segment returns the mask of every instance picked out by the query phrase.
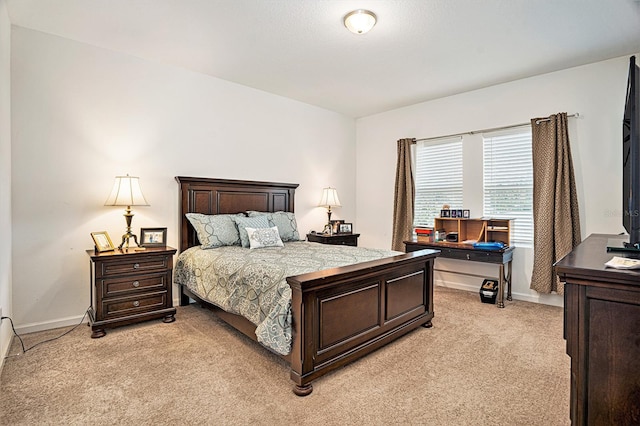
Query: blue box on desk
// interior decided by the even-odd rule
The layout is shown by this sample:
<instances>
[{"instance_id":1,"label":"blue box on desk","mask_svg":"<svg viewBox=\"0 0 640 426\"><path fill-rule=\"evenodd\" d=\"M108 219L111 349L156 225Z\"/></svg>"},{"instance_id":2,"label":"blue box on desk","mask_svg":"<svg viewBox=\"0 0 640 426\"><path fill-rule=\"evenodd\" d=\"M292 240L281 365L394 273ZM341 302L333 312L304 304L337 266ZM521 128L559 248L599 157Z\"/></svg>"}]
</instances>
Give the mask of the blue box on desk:
<instances>
[{"instance_id":1,"label":"blue box on desk","mask_svg":"<svg viewBox=\"0 0 640 426\"><path fill-rule=\"evenodd\" d=\"M493 279L485 279L479 291L480 297L482 303L495 304L498 292L499 284L497 280Z\"/></svg>"}]
</instances>

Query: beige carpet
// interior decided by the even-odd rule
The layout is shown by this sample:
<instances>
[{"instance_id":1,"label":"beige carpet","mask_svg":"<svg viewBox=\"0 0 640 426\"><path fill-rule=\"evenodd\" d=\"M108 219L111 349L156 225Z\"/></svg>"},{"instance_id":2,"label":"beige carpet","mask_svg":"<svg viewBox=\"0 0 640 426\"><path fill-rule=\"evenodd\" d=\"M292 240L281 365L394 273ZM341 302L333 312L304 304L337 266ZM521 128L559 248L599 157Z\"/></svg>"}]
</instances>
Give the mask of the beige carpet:
<instances>
[{"instance_id":1,"label":"beige carpet","mask_svg":"<svg viewBox=\"0 0 640 426\"><path fill-rule=\"evenodd\" d=\"M562 324L562 309L518 301L508 302L505 309L480 303L478 294L436 287L434 328L421 328L368 356L314 382L314 392L303 399L292 394L288 370L284 362L215 318L213 314L194 305L178 309L177 321L171 324L156 321L110 330L102 339L91 339L89 328L82 326L60 339L40 346L20 356L7 359L0 378L0 425L72 424L346 424L495 425L569 425L569 386L570 360L565 354ZM26 346L61 333L56 330L25 335ZM10 353L19 353L19 347L15 338Z\"/></svg>"}]
</instances>

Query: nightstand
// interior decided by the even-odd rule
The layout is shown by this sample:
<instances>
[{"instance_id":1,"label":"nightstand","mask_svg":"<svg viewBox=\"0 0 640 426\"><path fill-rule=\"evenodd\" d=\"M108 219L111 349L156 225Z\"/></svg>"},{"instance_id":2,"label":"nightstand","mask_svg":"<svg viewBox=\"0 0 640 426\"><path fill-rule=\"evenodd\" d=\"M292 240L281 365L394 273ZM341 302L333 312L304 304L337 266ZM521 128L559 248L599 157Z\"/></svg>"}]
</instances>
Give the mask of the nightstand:
<instances>
[{"instance_id":1,"label":"nightstand","mask_svg":"<svg viewBox=\"0 0 640 426\"><path fill-rule=\"evenodd\" d=\"M117 249L114 251L97 253L93 250L86 250L90 258L91 292L91 306L88 313L93 339L106 335L105 329L153 319L163 318L166 323L175 321L176 309L173 305L172 292L172 281L173 259L176 249L169 247L156 247L140 251L125 251Z\"/></svg>"},{"instance_id":2,"label":"nightstand","mask_svg":"<svg viewBox=\"0 0 640 426\"><path fill-rule=\"evenodd\" d=\"M327 234L313 234L311 233L306 235L308 242L316 242L324 244L335 245L340 245L357 246L357 240L360 234L335 234L331 235Z\"/></svg>"}]
</instances>

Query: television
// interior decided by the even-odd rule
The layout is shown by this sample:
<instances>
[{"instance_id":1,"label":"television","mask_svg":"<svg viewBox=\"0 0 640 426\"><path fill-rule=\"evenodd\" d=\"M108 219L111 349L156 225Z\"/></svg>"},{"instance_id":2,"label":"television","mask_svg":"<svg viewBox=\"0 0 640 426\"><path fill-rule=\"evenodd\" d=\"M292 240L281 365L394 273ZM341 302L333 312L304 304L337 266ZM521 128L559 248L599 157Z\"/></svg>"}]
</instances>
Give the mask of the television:
<instances>
[{"instance_id":1,"label":"television","mask_svg":"<svg viewBox=\"0 0 640 426\"><path fill-rule=\"evenodd\" d=\"M623 168L622 220L624 228L629 235L629 241L624 243L623 249L631 251L640 251L640 68L636 63L636 57L631 55L623 120L622 160Z\"/></svg>"}]
</instances>

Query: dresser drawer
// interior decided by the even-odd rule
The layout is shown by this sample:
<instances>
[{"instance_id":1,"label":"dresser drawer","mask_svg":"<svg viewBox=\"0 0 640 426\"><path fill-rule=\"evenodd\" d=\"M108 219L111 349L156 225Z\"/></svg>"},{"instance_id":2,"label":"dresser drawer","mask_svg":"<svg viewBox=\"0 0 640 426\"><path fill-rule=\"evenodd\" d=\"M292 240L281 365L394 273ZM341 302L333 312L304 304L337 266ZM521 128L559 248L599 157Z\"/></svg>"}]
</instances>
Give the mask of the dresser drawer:
<instances>
[{"instance_id":1,"label":"dresser drawer","mask_svg":"<svg viewBox=\"0 0 640 426\"><path fill-rule=\"evenodd\" d=\"M172 257L168 256L143 256L131 259L123 258L112 261L103 261L98 264L96 270L98 276L102 277L133 273L138 272L142 272L161 271L166 270L171 267L171 261Z\"/></svg>"},{"instance_id":2,"label":"dresser drawer","mask_svg":"<svg viewBox=\"0 0 640 426\"><path fill-rule=\"evenodd\" d=\"M102 318L107 319L116 317L133 315L146 312L158 310L167 307L167 291L161 292L145 293L134 296L113 299L103 300L100 307L102 311L98 313Z\"/></svg>"},{"instance_id":3,"label":"dresser drawer","mask_svg":"<svg viewBox=\"0 0 640 426\"><path fill-rule=\"evenodd\" d=\"M98 280L99 289L101 289L103 298L116 297L143 292L166 290L169 284L169 274L166 272L153 274L134 274L123 277L111 278Z\"/></svg>"}]
</instances>

